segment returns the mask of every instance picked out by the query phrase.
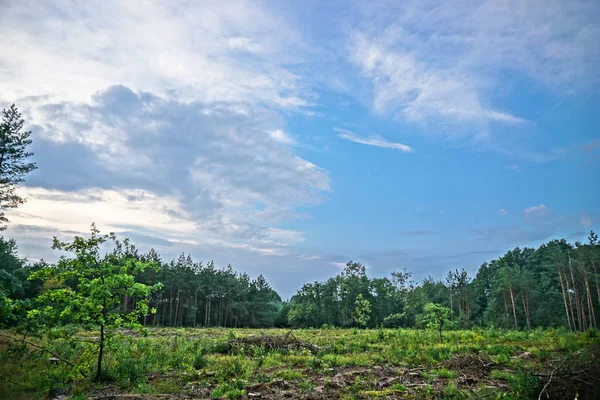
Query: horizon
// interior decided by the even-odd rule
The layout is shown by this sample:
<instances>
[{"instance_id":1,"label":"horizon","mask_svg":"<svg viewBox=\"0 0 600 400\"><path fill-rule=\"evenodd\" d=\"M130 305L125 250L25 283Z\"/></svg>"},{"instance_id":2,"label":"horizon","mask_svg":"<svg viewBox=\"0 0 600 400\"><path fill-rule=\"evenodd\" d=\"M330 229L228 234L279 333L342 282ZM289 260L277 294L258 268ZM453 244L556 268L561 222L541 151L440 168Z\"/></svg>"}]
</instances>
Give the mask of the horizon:
<instances>
[{"instance_id":1,"label":"horizon","mask_svg":"<svg viewBox=\"0 0 600 400\"><path fill-rule=\"evenodd\" d=\"M0 5L0 72L5 79L0 91L0 107L16 104L32 133L34 160L40 168L28 175L20 191L29 201L7 214L10 221L5 235L18 241L20 255L33 260L58 258L50 247L53 235L62 239L87 234L93 221L102 232L129 238L142 252L153 248L167 261L185 252L198 261L213 260L218 268L231 264L236 271L263 276L282 297L289 299L302 284L338 275L349 260L366 264L369 276L385 276L405 268L418 280L430 276L442 280L449 270L465 268L472 277L482 263L498 257L515 247L533 247L556 238L584 242L591 230L599 231L600 133L600 45L600 5L589 2L506 2L500 10L493 0L462 3L410 2L398 7L383 1L360 5L349 2L321 3L315 0L293 5L270 2L206 2L201 5L146 3L63 4L60 8L33 1L28 8L15 3Z\"/></svg>"}]
</instances>

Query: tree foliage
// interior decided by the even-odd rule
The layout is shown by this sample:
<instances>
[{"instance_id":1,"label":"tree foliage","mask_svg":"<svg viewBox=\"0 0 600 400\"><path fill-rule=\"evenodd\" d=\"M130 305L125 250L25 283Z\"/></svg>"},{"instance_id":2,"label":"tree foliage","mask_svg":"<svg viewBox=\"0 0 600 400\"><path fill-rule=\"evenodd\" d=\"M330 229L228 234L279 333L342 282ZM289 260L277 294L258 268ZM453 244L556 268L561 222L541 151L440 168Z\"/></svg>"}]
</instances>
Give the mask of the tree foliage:
<instances>
[{"instance_id":1,"label":"tree foliage","mask_svg":"<svg viewBox=\"0 0 600 400\"><path fill-rule=\"evenodd\" d=\"M420 321L424 327L439 332L440 341L443 341L442 333L444 329L444 327L448 325L450 313L450 309L446 307L439 304L432 303L428 303L424 306L423 313L420 317Z\"/></svg>"},{"instance_id":2,"label":"tree foliage","mask_svg":"<svg viewBox=\"0 0 600 400\"><path fill-rule=\"evenodd\" d=\"M26 149L33 141L30 139L31 131L23 131L24 121L14 103L8 109L4 109L2 113L2 121L0 124L0 225L0 230L4 230L8 221L4 211L17 207L25 201L25 198L18 194L16 190L23 181L25 175L37 168L36 164L27 160L34 154Z\"/></svg>"},{"instance_id":3,"label":"tree foliage","mask_svg":"<svg viewBox=\"0 0 600 400\"><path fill-rule=\"evenodd\" d=\"M290 304L289 319L291 326L318 327L322 325L335 326L362 326L355 318L355 302L359 295L372 306L367 326L410 327L418 324L428 302L445 307L449 310L448 327L469 328L475 326L491 326L509 329L533 329L537 327L563 326L571 330L597 329L600 316L600 245L596 234L592 231L586 244L579 243L571 244L564 239L551 241L536 248L515 248L499 258L482 264L473 278L466 269L451 269L443 281L430 277L424 279L418 284L411 280L411 275L408 271L392 272L390 278L369 278L363 265L350 261L342 273L323 282L314 282L303 285L292 298Z\"/></svg>"},{"instance_id":4,"label":"tree foliage","mask_svg":"<svg viewBox=\"0 0 600 400\"><path fill-rule=\"evenodd\" d=\"M134 327L139 326L139 319L149 313L148 300L151 293L163 286L159 283L152 285L136 282L135 277L149 268L157 268L156 262L142 261L134 257L135 247L127 240L119 242L114 235L100 235L99 229L92 225L90 238L77 237L71 242L62 242L54 238L53 249L73 253L73 258L62 256L56 264L42 268L31 275L29 279L39 279L45 282L53 282L52 287L45 290L37 297L39 307L28 312L29 319L42 319L48 325L65 325L74 323L90 328L100 328L100 334L96 379L100 379L102 370L102 360L106 340L115 329L123 326ZM136 303L134 308L125 311L119 306L123 296L136 297ZM100 246L111 240L114 245L113 251L101 257Z\"/></svg>"},{"instance_id":5,"label":"tree foliage","mask_svg":"<svg viewBox=\"0 0 600 400\"><path fill-rule=\"evenodd\" d=\"M364 328L366 327L370 319L371 308L371 304L368 300L363 298L362 294L359 294L356 299L355 304L356 306L354 316L354 321L359 327Z\"/></svg>"}]
</instances>

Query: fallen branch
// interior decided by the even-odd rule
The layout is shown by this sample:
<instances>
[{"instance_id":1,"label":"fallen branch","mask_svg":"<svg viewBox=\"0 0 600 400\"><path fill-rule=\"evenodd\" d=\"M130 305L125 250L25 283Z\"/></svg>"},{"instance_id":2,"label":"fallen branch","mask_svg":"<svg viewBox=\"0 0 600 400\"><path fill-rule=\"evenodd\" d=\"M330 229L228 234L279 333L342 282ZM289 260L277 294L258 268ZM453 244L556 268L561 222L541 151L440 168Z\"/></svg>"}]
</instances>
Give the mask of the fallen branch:
<instances>
[{"instance_id":1,"label":"fallen branch","mask_svg":"<svg viewBox=\"0 0 600 400\"><path fill-rule=\"evenodd\" d=\"M228 343L228 349L230 350L242 348L247 349L253 347L263 347L269 350L290 349L308 349L311 353L315 354L322 350L320 347L306 342L300 341L290 330L285 335L279 336L271 336L267 335L257 336L252 336L231 340Z\"/></svg>"},{"instance_id":2,"label":"fallen branch","mask_svg":"<svg viewBox=\"0 0 600 400\"><path fill-rule=\"evenodd\" d=\"M559 368L555 368L551 373L548 380L544 386L543 387L540 393L539 392L538 400L541 400L542 396L546 391L548 387L552 380L552 379L554 372ZM549 397L548 393L546 393L546 397L549 398Z\"/></svg>"},{"instance_id":3,"label":"fallen branch","mask_svg":"<svg viewBox=\"0 0 600 400\"><path fill-rule=\"evenodd\" d=\"M55 357L57 359L73 367L77 367L74 364L55 353L36 344L28 341L3 334L0 334L0 336L5 337L12 340L27 344L33 347L48 353Z\"/></svg>"}]
</instances>

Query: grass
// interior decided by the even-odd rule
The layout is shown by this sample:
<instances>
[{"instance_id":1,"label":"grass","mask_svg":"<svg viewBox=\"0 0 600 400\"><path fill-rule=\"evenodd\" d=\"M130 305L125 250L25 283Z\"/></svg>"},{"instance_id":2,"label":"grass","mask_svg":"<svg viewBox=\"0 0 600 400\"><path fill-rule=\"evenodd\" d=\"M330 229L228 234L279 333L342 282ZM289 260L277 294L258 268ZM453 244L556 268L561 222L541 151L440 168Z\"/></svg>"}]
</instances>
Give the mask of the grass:
<instances>
[{"instance_id":1,"label":"grass","mask_svg":"<svg viewBox=\"0 0 600 400\"><path fill-rule=\"evenodd\" d=\"M260 347L227 352L227 340L260 334L283 335L285 330L153 328L145 336L125 330L110 341L104 365L104 384L96 385L88 377L93 376L96 346L88 343L97 332L80 332L77 341L58 339L41 339L37 341L78 366L73 368L63 363L52 363L47 354L14 342L0 341L0 398L31 399L47 397L48 393L67 392L76 398L85 398L94 394L104 385L114 386L123 393L154 394L183 393L205 397L236 399L255 393L267 394L266 398L276 398L277 392L320 393L329 398L387 398L397 396L428 398L466 398L479 390L496 390L496 398L526 398L539 391L540 381L529 373L545 362L558 356L581 350L590 343L598 340L594 335L538 330L527 332L488 330L454 331L444 333L444 343L440 343L436 332L396 329L363 330L325 329L294 330L295 337L323 348L316 355L306 350L270 350ZM484 359L492 365L485 378L477 375L482 365L460 367L460 358L478 363ZM490 381L498 383L494 388L484 388ZM532 355L526 359L516 357L526 352Z\"/></svg>"}]
</instances>

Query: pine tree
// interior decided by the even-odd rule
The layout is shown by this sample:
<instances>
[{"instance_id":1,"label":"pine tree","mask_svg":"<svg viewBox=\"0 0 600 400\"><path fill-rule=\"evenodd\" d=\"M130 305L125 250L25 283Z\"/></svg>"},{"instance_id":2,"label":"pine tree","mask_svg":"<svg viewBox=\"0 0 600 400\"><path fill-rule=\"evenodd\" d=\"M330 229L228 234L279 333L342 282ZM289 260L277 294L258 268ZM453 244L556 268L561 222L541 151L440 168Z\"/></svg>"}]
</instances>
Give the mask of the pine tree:
<instances>
[{"instance_id":1,"label":"pine tree","mask_svg":"<svg viewBox=\"0 0 600 400\"><path fill-rule=\"evenodd\" d=\"M30 138L31 131L23 131L24 120L22 118L14 104L8 109L3 109L2 123L0 125L0 225L9 222L4 212L8 209L15 208L24 203L25 199L16 193L16 189L24 180L24 176L37 168L36 163L26 161L34 153L26 151L27 147L33 142ZM0 230L6 229L6 225L2 225Z\"/></svg>"}]
</instances>

